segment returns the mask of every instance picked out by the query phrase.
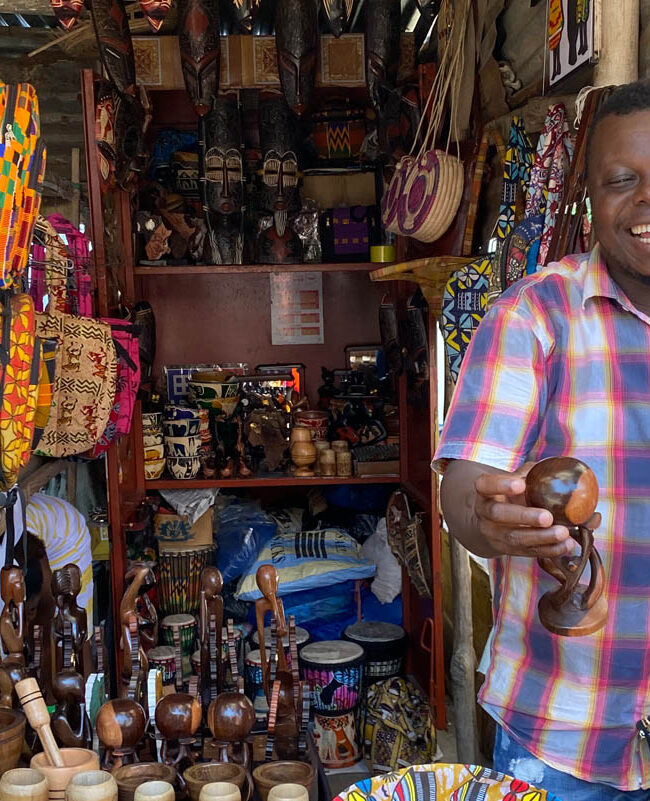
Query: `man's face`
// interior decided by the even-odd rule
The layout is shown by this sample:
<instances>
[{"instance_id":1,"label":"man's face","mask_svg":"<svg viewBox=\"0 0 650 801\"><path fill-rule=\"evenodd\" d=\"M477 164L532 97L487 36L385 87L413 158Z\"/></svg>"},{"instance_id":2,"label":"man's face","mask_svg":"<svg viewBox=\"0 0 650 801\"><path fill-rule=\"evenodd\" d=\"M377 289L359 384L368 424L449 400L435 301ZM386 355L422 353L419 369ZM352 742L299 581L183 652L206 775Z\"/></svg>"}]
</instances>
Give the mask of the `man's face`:
<instances>
[{"instance_id":1,"label":"man's face","mask_svg":"<svg viewBox=\"0 0 650 801\"><path fill-rule=\"evenodd\" d=\"M592 205L594 229L609 269L614 277L622 273L645 284L650 284L650 110L636 112L623 116L606 116L598 125L593 135L589 156L587 186Z\"/></svg>"}]
</instances>

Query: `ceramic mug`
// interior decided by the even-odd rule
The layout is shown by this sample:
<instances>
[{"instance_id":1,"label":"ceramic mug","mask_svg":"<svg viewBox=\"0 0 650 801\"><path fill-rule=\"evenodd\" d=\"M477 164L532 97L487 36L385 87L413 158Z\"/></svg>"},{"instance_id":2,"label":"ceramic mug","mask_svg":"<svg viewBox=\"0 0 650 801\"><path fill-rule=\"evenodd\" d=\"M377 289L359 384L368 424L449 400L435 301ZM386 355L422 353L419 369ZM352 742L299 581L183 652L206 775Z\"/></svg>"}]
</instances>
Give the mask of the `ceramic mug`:
<instances>
[{"instance_id":1,"label":"ceramic mug","mask_svg":"<svg viewBox=\"0 0 650 801\"><path fill-rule=\"evenodd\" d=\"M165 448L168 456L193 457L197 455L201 444L201 439L197 436L192 437L165 437Z\"/></svg>"},{"instance_id":2,"label":"ceramic mug","mask_svg":"<svg viewBox=\"0 0 650 801\"><path fill-rule=\"evenodd\" d=\"M164 421L187 419L193 419L198 418L198 410L187 406L169 404L164 407Z\"/></svg>"},{"instance_id":3,"label":"ceramic mug","mask_svg":"<svg viewBox=\"0 0 650 801\"><path fill-rule=\"evenodd\" d=\"M134 801L175 801L175 792L173 787L170 783L163 781L147 781L137 787L134 794Z\"/></svg>"},{"instance_id":4,"label":"ceramic mug","mask_svg":"<svg viewBox=\"0 0 650 801\"><path fill-rule=\"evenodd\" d=\"M162 433L152 434L146 434L146 432L143 436L143 444L145 449L158 446L163 444L163 438Z\"/></svg>"},{"instance_id":5,"label":"ceramic mug","mask_svg":"<svg viewBox=\"0 0 650 801\"><path fill-rule=\"evenodd\" d=\"M48 786L47 781L42 773L35 769L18 768L6 771L0 779L0 798L4 801L48 801Z\"/></svg>"},{"instance_id":6,"label":"ceramic mug","mask_svg":"<svg viewBox=\"0 0 650 801\"><path fill-rule=\"evenodd\" d=\"M268 801L309 801L309 794L307 788L301 785L293 783L285 783L276 785L269 790L268 797Z\"/></svg>"},{"instance_id":7,"label":"ceramic mug","mask_svg":"<svg viewBox=\"0 0 650 801\"><path fill-rule=\"evenodd\" d=\"M66 801L117 801L118 795L118 788L114 777L106 771L97 770L79 773L72 777L66 789Z\"/></svg>"},{"instance_id":8,"label":"ceramic mug","mask_svg":"<svg viewBox=\"0 0 650 801\"><path fill-rule=\"evenodd\" d=\"M165 435L169 437L181 437L194 436L198 435L200 431L201 421L197 418L193 419L166 420L163 425Z\"/></svg>"},{"instance_id":9,"label":"ceramic mug","mask_svg":"<svg viewBox=\"0 0 650 801\"><path fill-rule=\"evenodd\" d=\"M166 462L165 457L161 459L156 459L152 461L146 460L145 463L145 476L146 480L155 480L161 477L165 467Z\"/></svg>"},{"instance_id":10,"label":"ceramic mug","mask_svg":"<svg viewBox=\"0 0 650 801\"><path fill-rule=\"evenodd\" d=\"M162 414L159 412L142 412L142 424L144 428L160 427L162 419Z\"/></svg>"},{"instance_id":11,"label":"ceramic mug","mask_svg":"<svg viewBox=\"0 0 650 801\"><path fill-rule=\"evenodd\" d=\"M179 479L191 479L195 478L200 468L200 459L198 456L192 457L167 456L167 467L174 478Z\"/></svg>"},{"instance_id":12,"label":"ceramic mug","mask_svg":"<svg viewBox=\"0 0 650 801\"><path fill-rule=\"evenodd\" d=\"M202 787L199 797L199 801L241 801L241 794L238 786L229 782L211 782Z\"/></svg>"}]
</instances>

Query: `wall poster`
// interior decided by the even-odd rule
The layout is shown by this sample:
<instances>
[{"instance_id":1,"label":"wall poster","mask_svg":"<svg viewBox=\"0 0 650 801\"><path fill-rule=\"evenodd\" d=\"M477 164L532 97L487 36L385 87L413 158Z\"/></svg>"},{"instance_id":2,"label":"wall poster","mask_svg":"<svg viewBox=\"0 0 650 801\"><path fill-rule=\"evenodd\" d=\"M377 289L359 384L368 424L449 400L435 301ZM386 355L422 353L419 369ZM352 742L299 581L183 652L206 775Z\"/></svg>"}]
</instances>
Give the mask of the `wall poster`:
<instances>
[{"instance_id":1,"label":"wall poster","mask_svg":"<svg viewBox=\"0 0 650 801\"><path fill-rule=\"evenodd\" d=\"M595 21L598 0L548 0L548 67L549 85L556 84L585 62L593 61L598 51L596 39L597 28Z\"/></svg>"}]
</instances>

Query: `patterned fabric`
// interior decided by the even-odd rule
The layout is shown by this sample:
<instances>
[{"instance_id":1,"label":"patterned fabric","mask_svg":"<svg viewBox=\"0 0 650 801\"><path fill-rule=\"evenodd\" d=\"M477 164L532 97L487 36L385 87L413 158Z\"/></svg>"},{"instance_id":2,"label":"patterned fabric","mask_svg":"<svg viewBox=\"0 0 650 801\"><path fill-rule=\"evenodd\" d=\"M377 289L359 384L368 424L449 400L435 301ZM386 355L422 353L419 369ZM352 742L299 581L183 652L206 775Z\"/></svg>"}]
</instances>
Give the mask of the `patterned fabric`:
<instances>
[{"instance_id":1,"label":"patterned fabric","mask_svg":"<svg viewBox=\"0 0 650 801\"><path fill-rule=\"evenodd\" d=\"M40 122L38 101L34 87L27 83L7 85L0 83L0 288L12 288L25 269L30 248L33 228L40 207L41 191L46 159L45 147L40 139Z\"/></svg>"},{"instance_id":2,"label":"patterned fabric","mask_svg":"<svg viewBox=\"0 0 650 801\"><path fill-rule=\"evenodd\" d=\"M537 789L528 783L490 769L474 765L442 764L417 765L392 773L364 780L353 785L336 797L333 801L561 801L558 797L541 789Z\"/></svg>"},{"instance_id":3,"label":"patterned fabric","mask_svg":"<svg viewBox=\"0 0 650 801\"><path fill-rule=\"evenodd\" d=\"M432 762L436 756L436 734L428 701L415 686L401 678L392 678L368 687L364 728L364 757L370 764L370 769L374 771L391 771L410 765Z\"/></svg>"},{"instance_id":4,"label":"patterned fabric","mask_svg":"<svg viewBox=\"0 0 650 801\"><path fill-rule=\"evenodd\" d=\"M5 490L10 489L17 481L19 470L30 458L38 391L40 342L35 339L35 313L31 298L24 293L5 297L2 307L2 335L0 348L4 365L2 372L0 415L0 479Z\"/></svg>"},{"instance_id":5,"label":"patterned fabric","mask_svg":"<svg viewBox=\"0 0 650 801\"><path fill-rule=\"evenodd\" d=\"M563 13L562 0L550 0L549 4L548 21L548 37L549 35L548 45L550 50L554 50L559 46L564 25L564 17Z\"/></svg>"},{"instance_id":6,"label":"patterned fabric","mask_svg":"<svg viewBox=\"0 0 650 801\"><path fill-rule=\"evenodd\" d=\"M85 519L74 506L63 499L39 493L30 496L26 509L26 522L27 530L43 542L51 569L56 570L70 563L78 564L81 572L81 591L77 600L79 605L87 610L89 631L92 632L93 610L93 583L91 542L90 535Z\"/></svg>"},{"instance_id":7,"label":"patterned fabric","mask_svg":"<svg viewBox=\"0 0 650 801\"><path fill-rule=\"evenodd\" d=\"M648 638L650 554L647 513L650 506L650 403L650 319L634 308L609 275L596 247L590 255L571 256L515 284L495 303L474 336L456 388L433 466L440 471L448 459L466 459L512 471L525 462L567 454L583 460L594 470L600 487L598 508L603 523L595 533L595 544L603 560L609 613L606 627L594 634L577 638L553 636L540 624L537 612L538 598L558 584L531 559L511 557L489 560L494 589L494 627L486 680L480 692L481 705L525 748L553 767L583 779L632 790L650 786L650 752L635 731L635 722L650 711L650 642Z\"/></svg>"},{"instance_id":8,"label":"patterned fabric","mask_svg":"<svg viewBox=\"0 0 650 801\"><path fill-rule=\"evenodd\" d=\"M441 326L445 344L445 349L452 379L456 382L461 363L473 334L493 299L502 291L501 272L499 268L502 248L517 219L519 202L529 179L532 162L532 148L520 117L513 117L504 165L504 175L500 210L496 225L497 248L495 253L475 261L459 269L449 280L443 293Z\"/></svg>"},{"instance_id":9,"label":"patterned fabric","mask_svg":"<svg viewBox=\"0 0 650 801\"><path fill-rule=\"evenodd\" d=\"M91 278L90 274L91 256L91 240L68 220L60 214L52 214L47 218L65 244L72 262L71 268L68 272L67 311L72 314L85 317L93 317L91 291Z\"/></svg>"}]
</instances>

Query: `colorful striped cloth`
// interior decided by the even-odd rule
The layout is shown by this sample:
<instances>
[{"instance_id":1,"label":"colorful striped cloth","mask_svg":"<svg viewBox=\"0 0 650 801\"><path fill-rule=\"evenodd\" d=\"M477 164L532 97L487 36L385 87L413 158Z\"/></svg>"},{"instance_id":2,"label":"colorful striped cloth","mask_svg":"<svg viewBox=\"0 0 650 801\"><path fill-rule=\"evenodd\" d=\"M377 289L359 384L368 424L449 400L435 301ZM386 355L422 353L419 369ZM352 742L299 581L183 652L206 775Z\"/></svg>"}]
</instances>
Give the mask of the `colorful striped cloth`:
<instances>
[{"instance_id":1,"label":"colorful striped cloth","mask_svg":"<svg viewBox=\"0 0 650 801\"><path fill-rule=\"evenodd\" d=\"M74 506L60 498L38 493L30 497L26 510L26 518L27 530L43 542L51 569L54 571L70 563L78 564L82 575L82 589L77 599L78 606L87 609L88 631L92 633L93 619L93 581L91 543L90 534L84 517Z\"/></svg>"},{"instance_id":2,"label":"colorful striped cloth","mask_svg":"<svg viewBox=\"0 0 650 801\"><path fill-rule=\"evenodd\" d=\"M540 623L536 606L542 594L559 586L532 558L506 557L490 560L494 591L494 624L487 675L479 697L484 708L525 748L553 767L586 780L630 790L650 787L650 750L635 732L636 721L650 712L650 591L650 318L637 310L610 277L597 246L591 254L572 256L516 283L495 303L474 334L463 365L433 465L439 471L449 459L466 459L511 471L525 462L569 454L584 461L594 470L600 487L598 508L603 521L594 541L604 563L609 614L606 626L595 634L576 638L551 635Z\"/></svg>"}]
</instances>

